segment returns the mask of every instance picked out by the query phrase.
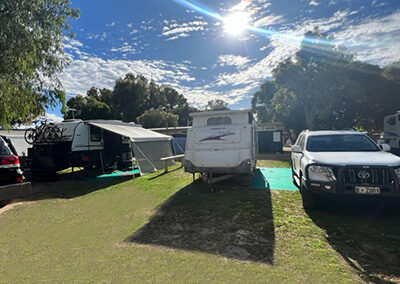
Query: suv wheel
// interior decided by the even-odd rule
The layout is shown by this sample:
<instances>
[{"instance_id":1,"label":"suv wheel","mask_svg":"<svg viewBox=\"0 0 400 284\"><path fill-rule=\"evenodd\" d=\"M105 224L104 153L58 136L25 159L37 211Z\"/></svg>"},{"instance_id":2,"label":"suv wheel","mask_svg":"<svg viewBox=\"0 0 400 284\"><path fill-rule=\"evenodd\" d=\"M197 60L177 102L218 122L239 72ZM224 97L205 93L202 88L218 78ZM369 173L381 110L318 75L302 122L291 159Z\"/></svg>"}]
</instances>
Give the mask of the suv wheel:
<instances>
[{"instance_id":1,"label":"suv wheel","mask_svg":"<svg viewBox=\"0 0 400 284\"><path fill-rule=\"evenodd\" d=\"M300 191L302 198L302 200L303 208L307 210L307 209L310 210L317 209L319 205L319 202L318 197L315 193L308 191L302 181L302 176L300 176Z\"/></svg>"},{"instance_id":2,"label":"suv wheel","mask_svg":"<svg viewBox=\"0 0 400 284\"><path fill-rule=\"evenodd\" d=\"M300 187L298 183L296 182L295 175L293 168L292 166L292 181L293 185L297 187L299 190L300 188Z\"/></svg>"}]
</instances>

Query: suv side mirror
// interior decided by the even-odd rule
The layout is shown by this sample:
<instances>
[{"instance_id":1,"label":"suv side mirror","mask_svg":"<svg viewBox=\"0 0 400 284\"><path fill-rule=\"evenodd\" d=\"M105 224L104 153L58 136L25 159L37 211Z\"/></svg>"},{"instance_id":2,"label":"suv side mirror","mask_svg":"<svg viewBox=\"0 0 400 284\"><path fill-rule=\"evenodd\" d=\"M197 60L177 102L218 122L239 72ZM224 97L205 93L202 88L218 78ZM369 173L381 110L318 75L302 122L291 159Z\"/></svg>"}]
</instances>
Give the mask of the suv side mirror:
<instances>
[{"instance_id":1,"label":"suv side mirror","mask_svg":"<svg viewBox=\"0 0 400 284\"><path fill-rule=\"evenodd\" d=\"M391 149L390 145L386 144L382 144L380 145L382 150L386 152L390 152L391 150Z\"/></svg>"},{"instance_id":2,"label":"suv side mirror","mask_svg":"<svg viewBox=\"0 0 400 284\"><path fill-rule=\"evenodd\" d=\"M294 153L301 153L302 151L301 147L298 145L294 145L291 147L291 151Z\"/></svg>"}]
</instances>

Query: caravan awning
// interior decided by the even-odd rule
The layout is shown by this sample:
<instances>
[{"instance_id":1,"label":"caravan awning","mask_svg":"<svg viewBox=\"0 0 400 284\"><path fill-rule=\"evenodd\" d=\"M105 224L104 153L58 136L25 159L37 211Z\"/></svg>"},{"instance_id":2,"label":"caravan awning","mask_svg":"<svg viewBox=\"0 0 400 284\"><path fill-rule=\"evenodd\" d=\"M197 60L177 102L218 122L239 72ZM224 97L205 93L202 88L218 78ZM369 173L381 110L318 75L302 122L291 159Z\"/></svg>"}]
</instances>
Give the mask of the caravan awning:
<instances>
[{"instance_id":1,"label":"caravan awning","mask_svg":"<svg viewBox=\"0 0 400 284\"><path fill-rule=\"evenodd\" d=\"M118 121L102 120L93 120L88 122L88 124L98 127L117 134L130 138L134 142L156 141L160 141L171 140L173 137L159 133L143 128L139 125L132 123L127 123Z\"/></svg>"}]
</instances>

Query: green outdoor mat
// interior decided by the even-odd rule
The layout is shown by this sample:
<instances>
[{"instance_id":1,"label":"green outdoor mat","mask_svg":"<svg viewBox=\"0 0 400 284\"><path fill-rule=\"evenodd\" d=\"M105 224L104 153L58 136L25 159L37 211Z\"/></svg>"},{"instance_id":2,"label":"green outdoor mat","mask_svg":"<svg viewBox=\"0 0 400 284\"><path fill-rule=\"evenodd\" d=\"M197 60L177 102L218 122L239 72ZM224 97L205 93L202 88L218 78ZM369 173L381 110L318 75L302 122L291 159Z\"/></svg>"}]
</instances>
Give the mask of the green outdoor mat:
<instances>
[{"instance_id":1,"label":"green outdoor mat","mask_svg":"<svg viewBox=\"0 0 400 284\"><path fill-rule=\"evenodd\" d=\"M264 189L285 190L297 190L297 188L293 185L292 180L292 174L290 168L258 168L252 180L251 184L251 188L258 189Z\"/></svg>"},{"instance_id":2,"label":"green outdoor mat","mask_svg":"<svg viewBox=\"0 0 400 284\"><path fill-rule=\"evenodd\" d=\"M97 178L109 178L125 176L134 175L139 174L139 170L137 169L133 169L135 170L125 171L116 171L109 174L105 174L97 176Z\"/></svg>"}]
</instances>

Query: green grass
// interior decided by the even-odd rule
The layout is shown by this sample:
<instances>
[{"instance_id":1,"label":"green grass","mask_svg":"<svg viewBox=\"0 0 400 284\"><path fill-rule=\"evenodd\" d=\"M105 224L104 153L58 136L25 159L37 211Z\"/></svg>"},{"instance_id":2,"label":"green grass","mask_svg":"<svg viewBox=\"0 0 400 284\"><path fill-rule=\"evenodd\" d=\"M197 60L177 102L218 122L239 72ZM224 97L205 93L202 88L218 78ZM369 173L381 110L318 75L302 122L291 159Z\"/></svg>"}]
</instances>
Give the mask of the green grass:
<instances>
[{"instance_id":1,"label":"green grass","mask_svg":"<svg viewBox=\"0 0 400 284\"><path fill-rule=\"evenodd\" d=\"M398 219L374 217L366 220L363 215L349 216L334 213L318 212L309 215L301 208L301 198L299 192L251 190L228 182L214 186L212 190L198 182L191 184L191 176L180 169L164 175L159 172L139 178L118 183L114 180L94 181L66 179L55 184L39 185L44 192L32 201L16 206L0 216L0 282L39 282L62 283L79 282L122 283L163 282L198 283L208 282L217 283L348 283L387 277L399 277L398 239L400 226ZM379 241L381 251L376 255L369 253ZM382 257L383 252L388 256L388 260ZM357 239L362 236L361 245ZM378 234L369 238L371 233Z\"/></svg>"}]
</instances>

